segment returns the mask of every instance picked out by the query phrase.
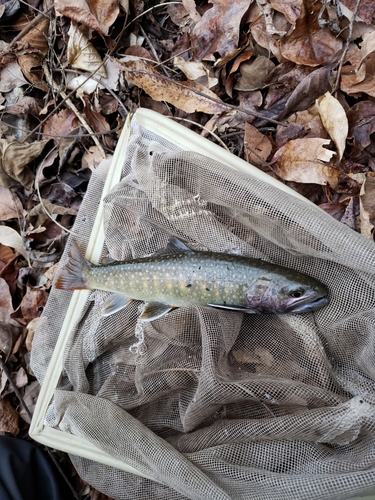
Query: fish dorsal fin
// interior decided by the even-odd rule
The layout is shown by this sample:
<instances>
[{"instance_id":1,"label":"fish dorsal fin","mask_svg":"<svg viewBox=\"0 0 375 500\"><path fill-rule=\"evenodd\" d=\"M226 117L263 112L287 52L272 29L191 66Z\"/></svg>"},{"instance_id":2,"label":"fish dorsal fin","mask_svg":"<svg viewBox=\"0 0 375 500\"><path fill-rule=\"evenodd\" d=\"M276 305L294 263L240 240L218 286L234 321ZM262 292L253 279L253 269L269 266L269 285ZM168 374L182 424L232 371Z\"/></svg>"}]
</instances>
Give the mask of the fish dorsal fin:
<instances>
[{"instance_id":1,"label":"fish dorsal fin","mask_svg":"<svg viewBox=\"0 0 375 500\"><path fill-rule=\"evenodd\" d=\"M190 248L183 242L176 237L171 237L168 242L166 248L163 249L155 253L154 255L159 256L161 256L182 253L192 252L194 251Z\"/></svg>"}]
</instances>

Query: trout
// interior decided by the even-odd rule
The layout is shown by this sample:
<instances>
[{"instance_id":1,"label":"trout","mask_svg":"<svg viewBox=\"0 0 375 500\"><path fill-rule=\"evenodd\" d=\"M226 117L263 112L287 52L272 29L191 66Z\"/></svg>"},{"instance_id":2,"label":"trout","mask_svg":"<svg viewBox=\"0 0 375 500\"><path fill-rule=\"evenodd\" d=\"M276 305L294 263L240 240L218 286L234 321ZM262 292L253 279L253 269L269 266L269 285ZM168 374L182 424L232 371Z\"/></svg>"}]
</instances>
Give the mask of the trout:
<instances>
[{"instance_id":1,"label":"trout","mask_svg":"<svg viewBox=\"0 0 375 500\"><path fill-rule=\"evenodd\" d=\"M77 245L73 242L70 249L68 262L59 273L54 285L57 289L99 289L113 293L105 302L102 312L105 316L112 314L123 308L129 300L140 300L147 303L141 317L142 321L152 321L168 313L171 309L194 304L250 313L304 313L314 311L328 303L328 291L325 285L311 277L290 269L257 259L236 255L203 251L194 251L176 238L171 238L166 249L151 256L123 262L116 262L100 266L93 265L84 258Z\"/></svg>"}]
</instances>

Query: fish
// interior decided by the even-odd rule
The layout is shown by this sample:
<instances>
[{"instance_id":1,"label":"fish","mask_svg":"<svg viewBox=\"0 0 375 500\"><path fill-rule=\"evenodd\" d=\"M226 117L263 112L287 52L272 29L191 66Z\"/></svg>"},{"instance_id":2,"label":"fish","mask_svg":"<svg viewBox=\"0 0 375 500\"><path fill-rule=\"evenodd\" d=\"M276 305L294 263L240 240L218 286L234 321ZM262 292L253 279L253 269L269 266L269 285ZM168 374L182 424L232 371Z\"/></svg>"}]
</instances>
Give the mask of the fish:
<instances>
[{"instance_id":1,"label":"fish","mask_svg":"<svg viewBox=\"0 0 375 500\"><path fill-rule=\"evenodd\" d=\"M290 269L258 259L238 255L205 251L194 251L176 237L171 237L166 248L153 255L123 262L115 261L105 265L93 265L83 257L77 244L73 241L70 248L66 265L60 270L54 284L54 288L67 290L86 289L97 289L113 293L104 302L102 310L103 316L108 316L122 309L131 300L139 300L147 303L139 319L146 322L160 318L175 308L193 305L199 305L254 314L268 314L305 313L314 311L329 303L328 290L324 284L314 278Z\"/></svg>"}]
</instances>

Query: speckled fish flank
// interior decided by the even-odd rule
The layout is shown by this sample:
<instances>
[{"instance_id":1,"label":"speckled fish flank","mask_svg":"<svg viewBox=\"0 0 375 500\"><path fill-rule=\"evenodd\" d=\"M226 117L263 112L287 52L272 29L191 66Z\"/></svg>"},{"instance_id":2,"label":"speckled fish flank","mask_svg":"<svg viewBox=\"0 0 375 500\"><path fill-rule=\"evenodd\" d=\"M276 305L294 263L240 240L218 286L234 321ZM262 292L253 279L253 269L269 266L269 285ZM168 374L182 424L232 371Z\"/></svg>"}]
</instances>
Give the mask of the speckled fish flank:
<instances>
[{"instance_id":1,"label":"speckled fish flank","mask_svg":"<svg viewBox=\"0 0 375 500\"><path fill-rule=\"evenodd\" d=\"M72 244L68 263L58 276L55 284L55 288L72 289L88 288L115 292L115 296L108 300L104 313L110 314L122 308L129 298L148 302L143 319L150 321L167 313L171 308L196 304L236 310L251 313L299 313L312 311L328 303L326 287L315 279L295 271L255 259L229 254L193 251L174 237L170 241L166 250L155 255L126 262L118 262L103 266L93 266L84 259L76 245Z\"/></svg>"}]
</instances>

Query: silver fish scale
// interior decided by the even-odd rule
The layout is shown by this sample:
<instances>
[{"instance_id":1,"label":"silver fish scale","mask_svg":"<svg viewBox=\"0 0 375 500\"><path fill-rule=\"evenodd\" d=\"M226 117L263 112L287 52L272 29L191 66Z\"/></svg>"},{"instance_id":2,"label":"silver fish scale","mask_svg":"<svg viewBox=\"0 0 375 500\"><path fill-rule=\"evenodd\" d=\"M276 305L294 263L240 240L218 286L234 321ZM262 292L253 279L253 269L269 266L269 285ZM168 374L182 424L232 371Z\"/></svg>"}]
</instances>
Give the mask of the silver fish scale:
<instances>
[{"instance_id":1,"label":"silver fish scale","mask_svg":"<svg viewBox=\"0 0 375 500\"><path fill-rule=\"evenodd\" d=\"M104 267L91 267L86 277L87 283L90 287L120 293L132 298L147 301L158 301L177 306L181 306L194 303L204 305L210 303L232 304L245 307L247 303L245 293L250 283L259 276L270 275L269 270L255 267L250 265L251 259L242 258L223 254L212 258L212 254L208 252L189 252L185 253L138 259L127 263L115 264Z\"/></svg>"}]
</instances>

